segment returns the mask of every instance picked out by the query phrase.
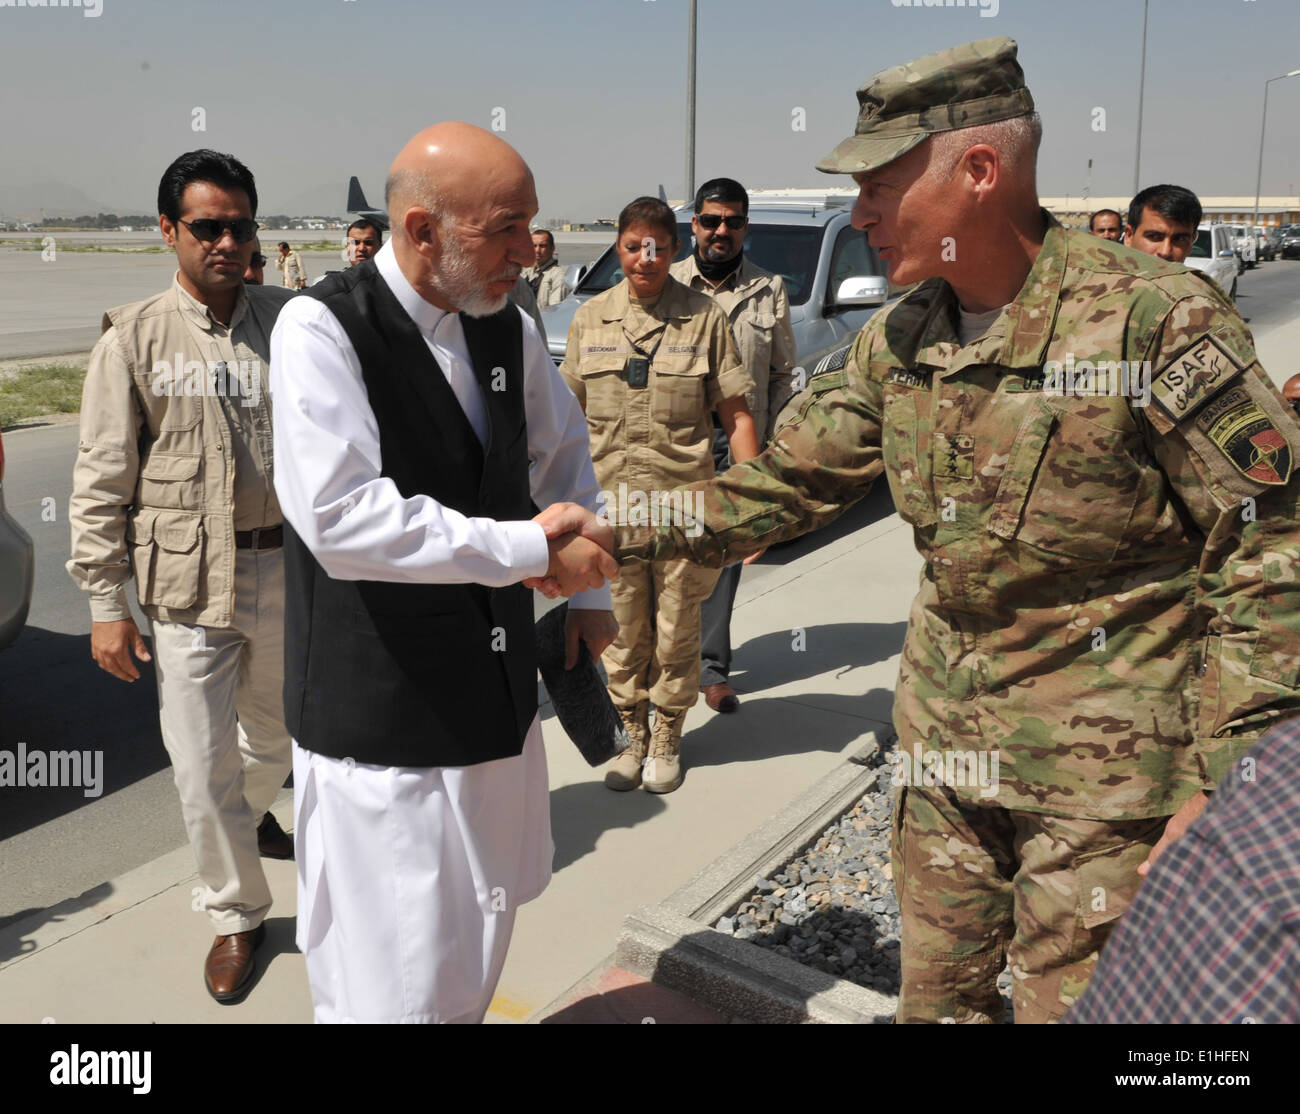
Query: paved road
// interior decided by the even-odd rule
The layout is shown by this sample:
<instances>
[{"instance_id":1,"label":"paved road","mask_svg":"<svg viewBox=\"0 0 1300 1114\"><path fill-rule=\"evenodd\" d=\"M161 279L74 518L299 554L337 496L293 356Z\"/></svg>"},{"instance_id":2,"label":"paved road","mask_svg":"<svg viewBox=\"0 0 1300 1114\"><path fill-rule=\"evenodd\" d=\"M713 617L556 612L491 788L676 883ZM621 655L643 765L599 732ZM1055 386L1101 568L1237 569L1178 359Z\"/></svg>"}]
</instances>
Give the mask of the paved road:
<instances>
[{"instance_id":1,"label":"paved road","mask_svg":"<svg viewBox=\"0 0 1300 1114\"><path fill-rule=\"evenodd\" d=\"M64 572L68 540L66 508L77 435L75 424L7 432L6 496L10 510L35 539L38 555L35 596L27 630L0 659L0 749L14 750L19 741L34 749L104 749L104 796L90 801L77 789L28 792L0 788L0 925L30 910L47 907L154 859L186 842L167 760L158 734L156 692L149 669L130 687L100 672L88 655L89 618L84 599ZM1241 276L1239 305L1258 335L1293 320L1300 300L1300 261L1278 261ZM779 566L891 512L884 488L828 530L777 550L745 573L751 583L777 572Z\"/></svg>"}]
</instances>

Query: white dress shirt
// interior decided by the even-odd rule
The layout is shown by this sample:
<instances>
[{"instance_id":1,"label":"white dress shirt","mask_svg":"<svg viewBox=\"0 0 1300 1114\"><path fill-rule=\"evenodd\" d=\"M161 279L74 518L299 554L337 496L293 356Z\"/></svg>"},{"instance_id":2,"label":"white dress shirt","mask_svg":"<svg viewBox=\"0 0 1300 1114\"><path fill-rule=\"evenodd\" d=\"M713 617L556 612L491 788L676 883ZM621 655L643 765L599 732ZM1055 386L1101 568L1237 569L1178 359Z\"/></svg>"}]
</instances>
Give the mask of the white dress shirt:
<instances>
[{"instance_id":1,"label":"white dress shirt","mask_svg":"<svg viewBox=\"0 0 1300 1114\"><path fill-rule=\"evenodd\" d=\"M463 515L423 494L404 499L391 479L383 476L378 425L369 403L357 353L336 317L317 299L301 295L283 306L271 338L271 380L276 453L275 488L285 517L331 578L419 583L477 583L496 588L546 574L549 553L543 527L531 521L503 521ZM525 406L532 500L540 507L567 500L598 511L599 490L591 461L585 416L549 356L533 322L522 312ZM380 275L420 331L481 442L487 442L489 422L458 314L445 312L424 300L401 273L390 241L374 256ZM570 607L610 610L610 590L606 586L574 595Z\"/></svg>"}]
</instances>

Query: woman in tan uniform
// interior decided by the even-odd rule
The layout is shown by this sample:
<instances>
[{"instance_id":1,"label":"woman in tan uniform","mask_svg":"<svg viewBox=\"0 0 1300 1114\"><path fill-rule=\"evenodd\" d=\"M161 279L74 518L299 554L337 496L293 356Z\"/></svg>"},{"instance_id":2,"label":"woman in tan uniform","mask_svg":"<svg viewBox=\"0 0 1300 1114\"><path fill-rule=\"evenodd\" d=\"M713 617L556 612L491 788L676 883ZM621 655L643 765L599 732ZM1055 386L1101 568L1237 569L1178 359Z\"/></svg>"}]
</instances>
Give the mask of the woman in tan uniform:
<instances>
[{"instance_id":1,"label":"woman in tan uniform","mask_svg":"<svg viewBox=\"0 0 1300 1114\"><path fill-rule=\"evenodd\" d=\"M693 506L673 489L714 475L711 446L712 414L716 409L736 462L758 455L757 438L744 395L753 385L738 356L725 316L712 299L681 284L668 274L679 245L675 216L666 203L642 196L625 207L619 218L617 246L625 280L587 302L575 314L561 371L586 413L597 479L607 494L607 513L613 523L675 521L691 529ZM683 722L699 691L700 604L711 592L719 573L681 560L626 564L611 589L620 635L603 655L611 695L632 739L632 747L613 762L604 782L613 789L670 793L681 784L680 743ZM653 733L648 719L652 702L656 710Z\"/></svg>"}]
</instances>

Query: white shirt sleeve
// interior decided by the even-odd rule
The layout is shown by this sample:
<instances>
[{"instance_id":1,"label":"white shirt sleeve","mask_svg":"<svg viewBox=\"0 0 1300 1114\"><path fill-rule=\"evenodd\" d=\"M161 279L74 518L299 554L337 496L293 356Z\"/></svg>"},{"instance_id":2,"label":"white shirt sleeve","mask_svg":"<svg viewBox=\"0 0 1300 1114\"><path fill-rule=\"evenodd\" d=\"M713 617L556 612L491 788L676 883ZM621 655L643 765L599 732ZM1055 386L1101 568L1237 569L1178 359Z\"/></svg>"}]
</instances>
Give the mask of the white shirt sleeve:
<instances>
[{"instance_id":1,"label":"white shirt sleeve","mask_svg":"<svg viewBox=\"0 0 1300 1114\"><path fill-rule=\"evenodd\" d=\"M598 514L604 515L604 493L599 490L590 454L590 437L585 415L548 353L544 340L529 315L520 310L524 333L524 369L525 403L530 463L530 485L534 503L542 510L554 502L575 502ZM577 593L570 600L570 610L612 610L610 587L606 586Z\"/></svg>"},{"instance_id":2,"label":"white shirt sleeve","mask_svg":"<svg viewBox=\"0 0 1300 1114\"><path fill-rule=\"evenodd\" d=\"M345 580L374 580L419 583L476 583L498 588L546 573L549 555L543 529L531 521L506 522L467 517L423 494L404 499L391 479L381 474L379 429L369 402L356 352L338 321L318 299L302 296L289 301L281 311L271 339L271 380L276 463L275 486L284 516L330 577ZM583 470L570 460L574 452L548 450L542 469L546 490L557 489L566 473L577 484ZM547 434L533 429L528 409L530 448Z\"/></svg>"}]
</instances>

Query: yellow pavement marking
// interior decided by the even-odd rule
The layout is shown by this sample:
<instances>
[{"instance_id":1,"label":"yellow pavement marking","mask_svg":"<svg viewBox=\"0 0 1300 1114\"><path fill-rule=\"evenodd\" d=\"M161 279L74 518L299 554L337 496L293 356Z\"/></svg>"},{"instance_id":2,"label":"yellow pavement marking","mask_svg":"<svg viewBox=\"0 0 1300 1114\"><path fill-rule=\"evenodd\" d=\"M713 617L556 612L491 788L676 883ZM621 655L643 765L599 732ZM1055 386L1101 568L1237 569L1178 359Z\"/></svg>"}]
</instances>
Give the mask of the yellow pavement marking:
<instances>
[{"instance_id":1,"label":"yellow pavement marking","mask_svg":"<svg viewBox=\"0 0 1300 1114\"><path fill-rule=\"evenodd\" d=\"M530 1005L507 998L501 995L495 995L491 1001L487 1011L511 1020L520 1021L526 1018L534 1012L534 1008Z\"/></svg>"}]
</instances>

